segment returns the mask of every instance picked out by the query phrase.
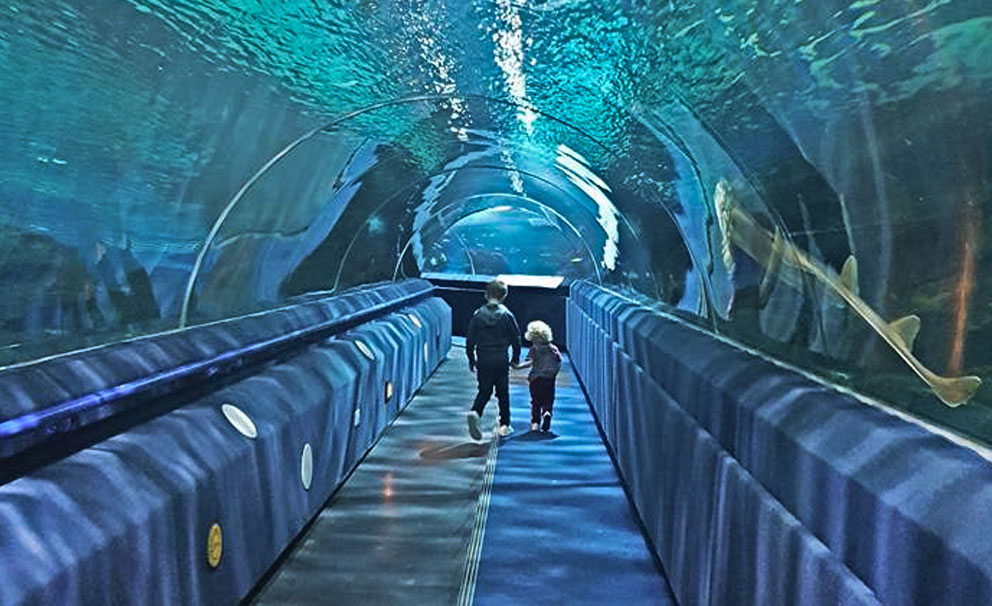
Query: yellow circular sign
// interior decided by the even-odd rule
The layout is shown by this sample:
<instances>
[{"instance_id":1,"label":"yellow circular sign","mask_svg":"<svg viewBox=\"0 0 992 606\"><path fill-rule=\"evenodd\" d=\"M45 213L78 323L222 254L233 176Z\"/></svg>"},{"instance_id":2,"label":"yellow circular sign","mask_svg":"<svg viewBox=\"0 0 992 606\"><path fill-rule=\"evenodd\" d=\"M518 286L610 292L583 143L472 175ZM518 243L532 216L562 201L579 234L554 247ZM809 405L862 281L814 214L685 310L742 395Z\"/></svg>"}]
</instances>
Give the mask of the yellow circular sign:
<instances>
[{"instance_id":1,"label":"yellow circular sign","mask_svg":"<svg viewBox=\"0 0 992 606\"><path fill-rule=\"evenodd\" d=\"M219 524L215 523L210 527L207 540L207 562L211 568L215 568L219 565L221 558L223 549L222 532Z\"/></svg>"}]
</instances>

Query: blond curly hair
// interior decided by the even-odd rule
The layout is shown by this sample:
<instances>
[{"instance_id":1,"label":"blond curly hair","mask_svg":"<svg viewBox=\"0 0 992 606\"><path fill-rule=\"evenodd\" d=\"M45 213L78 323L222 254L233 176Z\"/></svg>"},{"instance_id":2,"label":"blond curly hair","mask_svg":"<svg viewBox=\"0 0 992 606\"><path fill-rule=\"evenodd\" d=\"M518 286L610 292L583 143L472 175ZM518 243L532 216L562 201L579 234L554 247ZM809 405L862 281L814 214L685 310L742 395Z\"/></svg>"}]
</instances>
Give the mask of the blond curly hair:
<instances>
[{"instance_id":1,"label":"blond curly hair","mask_svg":"<svg viewBox=\"0 0 992 606\"><path fill-rule=\"evenodd\" d=\"M541 343L546 344L551 343L553 338L552 331L549 325L541 321L533 321L528 323L525 338L532 343Z\"/></svg>"}]
</instances>

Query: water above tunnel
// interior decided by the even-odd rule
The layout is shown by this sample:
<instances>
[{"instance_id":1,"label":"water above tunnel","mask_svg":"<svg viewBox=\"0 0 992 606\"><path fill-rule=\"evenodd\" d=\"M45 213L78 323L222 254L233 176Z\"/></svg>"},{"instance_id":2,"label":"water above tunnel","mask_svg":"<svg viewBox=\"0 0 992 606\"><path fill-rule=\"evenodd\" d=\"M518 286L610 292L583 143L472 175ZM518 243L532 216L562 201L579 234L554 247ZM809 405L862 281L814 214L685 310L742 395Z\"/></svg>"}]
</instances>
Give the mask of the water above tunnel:
<instances>
[{"instance_id":1,"label":"water above tunnel","mask_svg":"<svg viewBox=\"0 0 992 606\"><path fill-rule=\"evenodd\" d=\"M0 180L0 271L7 294L0 306L0 361L5 364L276 307L304 297L430 272L548 274L594 282L987 442L992 438L992 392L978 384L991 370L987 218L992 206L990 8L977 0L917 6L877 2L725 2L655 3L499 0L253 5L233 1L129 2L96 1L13 4L0 13L0 101L7 109Z\"/></svg>"}]
</instances>

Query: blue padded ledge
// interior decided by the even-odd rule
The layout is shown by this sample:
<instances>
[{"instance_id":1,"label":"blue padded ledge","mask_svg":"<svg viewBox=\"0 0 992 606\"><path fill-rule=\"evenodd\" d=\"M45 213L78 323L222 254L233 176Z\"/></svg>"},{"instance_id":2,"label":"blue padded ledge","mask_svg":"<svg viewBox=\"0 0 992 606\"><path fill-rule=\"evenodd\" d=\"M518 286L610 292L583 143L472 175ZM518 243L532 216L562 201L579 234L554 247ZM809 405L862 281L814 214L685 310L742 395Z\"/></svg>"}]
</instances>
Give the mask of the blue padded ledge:
<instances>
[{"instance_id":1,"label":"blue padded ledge","mask_svg":"<svg viewBox=\"0 0 992 606\"><path fill-rule=\"evenodd\" d=\"M324 503L446 354L450 345L450 313L443 301L431 298L395 311L308 348L300 354L30 474L0 487L0 604L231 604L243 598ZM224 403L234 404L251 419L258 433L254 440L238 432L220 412ZM222 555L216 569L207 564L207 538L214 523L222 528ZM301 480L303 444L310 444L313 458L312 484L306 489ZM393 397L386 402L385 381L395 385Z\"/></svg>"},{"instance_id":2,"label":"blue padded ledge","mask_svg":"<svg viewBox=\"0 0 992 606\"><path fill-rule=\"evenodd\" d=\"M793 526L810 550L770 558L752 580L756 587L779 586L795 591L811 583L823 588L851 587L845 569L885 604L992 604L992 469L989 462L969 450L821 384L734 347L694 327L589 284L575 284L570 304L568 336L574 360L645 522L665 563L680 601L725 603L716 588L736 557L745 562L778 533ZM700 431L733 465L737 491L750 482L763 494L759 508L711 496L703 498L690 486L701 479L684 475L714 469L696 447L670 451L672 444ZM696 509L718 505L730 509L689 525L707 527L706 538L725 532L724 523L755 536L724 549L707 538L708 552L690 566L670 551L680 544L656 524L685 524L698 511L672 512L665 507L686 500ZM731 603L817 603L812 597L735 597ZM808 563L831 557L843 566L837 577L813 572ZM719 477L719 491L730 491L730 474L707 471L705 477ZM672 407L678 408L681 429L672 434ZM781 578L768 578L772 570L781 571ZM667 483L682 474L683 482ZM723 563L714 571L711 560Z\"/></svg>"},{"instance_id":3,"label":"blue padded ledge","mask_svg":"<svg viewBox=\"0 0 992 606\"><path fill-rule=\"evenodd\" d=\"M408 280L403 282L376 285L287 307L242 317L107 345L0 370L0 457L10 457L61 434L73 432L179 388L196 384L220 374L236 371L243 365L262 362L386 312L391 308L429 296L433 287L424 280Z\"/></svg>"}]
</instances>

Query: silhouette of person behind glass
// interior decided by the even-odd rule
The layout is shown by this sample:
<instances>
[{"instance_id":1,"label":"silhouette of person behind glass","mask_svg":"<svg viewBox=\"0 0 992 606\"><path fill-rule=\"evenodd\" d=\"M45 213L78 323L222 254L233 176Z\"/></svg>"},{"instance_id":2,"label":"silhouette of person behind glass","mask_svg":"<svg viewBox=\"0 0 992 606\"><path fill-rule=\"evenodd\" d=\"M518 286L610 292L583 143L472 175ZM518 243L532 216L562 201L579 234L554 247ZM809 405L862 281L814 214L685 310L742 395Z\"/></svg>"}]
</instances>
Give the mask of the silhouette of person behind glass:
<instances>
[{"instance_id":1,"label":"silhouette of person behind glass","mask_svg":"<svg viewBox=\"0 0 992 606\"><path fill-rule=\"evenodd\" d=\"M122 324L127 325L159 318L159 311L147 271L133 256L129 239L125 237L125 246L113 255L109 254L102 242L97 242L94 246L95 265L97 274L104 286ZM118 281L118 270L122 271L123 283Z\"/></svg>"},{"instance_id":2,"label":"silhouette of person behind glass","mask_svg":"<svg viewBox=\"0 0 992 606\"><path fill-rule=\"evenodd\" d=\"M121 254L122 264L125 274L125 278L130 289L130 313L132 321L139 322L160 318L159 309L153 291L149 275L143 266L136 260L131 251L131 240L125 236L125 247Z\"/></svg>"}]
</instances>

